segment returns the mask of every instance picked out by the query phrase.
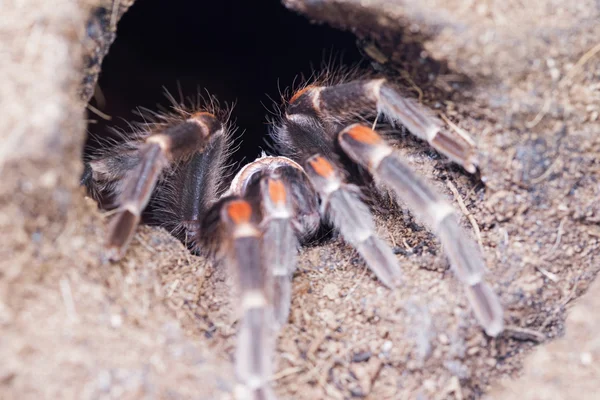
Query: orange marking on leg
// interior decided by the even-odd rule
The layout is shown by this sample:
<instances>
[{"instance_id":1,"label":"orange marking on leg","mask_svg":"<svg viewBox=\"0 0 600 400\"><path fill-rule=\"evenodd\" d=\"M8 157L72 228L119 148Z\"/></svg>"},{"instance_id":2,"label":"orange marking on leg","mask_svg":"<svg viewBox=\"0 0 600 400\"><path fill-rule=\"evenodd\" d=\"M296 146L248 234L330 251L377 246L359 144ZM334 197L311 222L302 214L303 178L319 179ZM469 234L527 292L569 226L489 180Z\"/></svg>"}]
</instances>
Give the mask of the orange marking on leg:
<instances>
[{"instance_id":1,"label":"orange marking on leg","mask_svg":"<svg viewBox=\"0 0 600 400\"><path fill-rule=\"evenodd\" d=\"M382 140L380 136L376 132L369 128L365 126L359 125L354 126L346 132L349 135L358 142L371 145L380 143Z\"/></svg>"},{"instance_id":2,"label":"orange marking on leg","mask_svg":"<svg viewBox=\"0 0 600 400\"><path fill-rule=\"evenodd\" d=\"M191 118L195 118L206 117L216 118L213 114L208 112L202 111L200 112L192 113Z\"/></svg>"},{"instance_id":3,"label":"orange marking on leg","mask_svg":"<svg viewBox=\"0 0 600 400\"><path fill-rule=\"evenodd\" d=\"M321 156L318 156L313 159L309 161L311 166L319 176L326 178L334 174L334 169L330 162Z\"/></svg>"},{"instance_id":4,"label":"orange marking on leg","mask_svg":"<svg viewBox=\"0 0 600 400\"><path fill-rule=\"evenodd\" d=\"M252 209L249 203L243 200L235 200L230 202L227 206L227 214L235 224L240 224L249 222L252 214Z\"/></svg>"},{"instance_id":5,"label":"orange marking on leg","mask_svg":"<svg viewBox=\"0 0 600 400\"><path fill-rule=\"evenodd\" d=\"M199 111L192 114L188 120L193 122L200 126L201 130L200 131L203 139L205 139L212 134L217 127L218 123L216 116L211 113L203 111Z\"/></svg>"},{"instance_id":6,"label":"orange marking on leg","mask_svg":"<svg viewBox=\"0 0 600 400\"><path fill-rule=\"evenodd\" d=\"M305 93L311 89L314 88L314 85L310 85L301 89L295 93L292 97L289 102L292 103L296 101L299 98Z\"/></svg>"},{"instance_id":7,"label":"orange marking on leg","mask_svg":"<svg viewBox=\"0 0 600 400\"><path fill-rule=\"evenodd\" d=\"M286 189L283 183L279 180L268 180L268 186L269 196L272 202L277 204L278 203L284 203L286 199Z\"/></svg>"}]
</instances>

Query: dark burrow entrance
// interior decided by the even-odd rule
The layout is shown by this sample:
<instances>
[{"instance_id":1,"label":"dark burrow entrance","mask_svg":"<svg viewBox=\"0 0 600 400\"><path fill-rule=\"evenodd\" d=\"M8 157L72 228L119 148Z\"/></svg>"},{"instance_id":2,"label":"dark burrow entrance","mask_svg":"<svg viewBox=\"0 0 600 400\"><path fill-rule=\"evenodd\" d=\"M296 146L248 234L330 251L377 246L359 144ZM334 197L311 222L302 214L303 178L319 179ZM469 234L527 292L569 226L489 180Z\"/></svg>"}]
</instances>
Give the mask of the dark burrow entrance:
<instances>
[{"instance_id":1,"label":"dark burrow entrance","mask_svg":"<svg viewBox=\"0 0 600 400\"><path fill-rule=\"evenodd\" d=\"M124 16L118 25L117 38L103 64L96 95L90 103L112 118L107 121L90 112L89 118L95 122L89 125L90 138L106 136L108 126L126 127L126 121L141 119L132 112L140 106L156 110L158 105L168 106L169 102L164 95L164 88L179 98L180 87L184 96L194 96L198 90L207 91L223 103L236 103L232 116L239 128L237 134L244 132L235 159L249 161L255 158L265 146L264 139L267 132L266 116L274 100L280 100L280 91L291 85L302 74L309 76L313 68L318 68L329 57L337 58L338 64L353 65L361 60L354 35L322 25L311 24L307 19L288 10L278 0L270 0L257 3L240 0L209 2L166 2L158 0L139 0ZM88 148L97 148L94 139L89 139Z\"/></svg>"}]
</instances>

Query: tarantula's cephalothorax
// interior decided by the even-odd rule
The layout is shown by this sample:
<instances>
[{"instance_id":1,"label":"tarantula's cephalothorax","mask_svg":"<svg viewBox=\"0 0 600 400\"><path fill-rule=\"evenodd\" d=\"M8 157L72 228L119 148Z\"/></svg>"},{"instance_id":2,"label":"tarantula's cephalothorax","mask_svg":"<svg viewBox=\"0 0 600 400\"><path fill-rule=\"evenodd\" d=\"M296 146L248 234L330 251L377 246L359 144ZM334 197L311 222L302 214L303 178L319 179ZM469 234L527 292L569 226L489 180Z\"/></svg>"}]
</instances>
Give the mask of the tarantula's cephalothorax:
<instances>
[{"instance_id":1,"label":"tarantula's cephalothorax","mask_svg":"<svg viewBox=\"0 0 600 400\"><path fill-rule=\"evenodd\" d=\"M172 229L179 229L195 248L225 261L237 277L241 315L236 356L236 371L246 398L273 398L269 385L276 332L287 321L291 300L291 279L299 246L314 237L322 221L330 224L354 247L383 284L391 288L401 284L401 268L389 245L377 236L374 220L358 186L370 186L374 191L392 189L398 198L437 234L457 276L464 285L476 317L488 335L496 337L503 329L502 309L496 295L483 280L485 265L474 243L461 228L451 206L400 160L399 154L371 127L355 123L359 119L385 117L390 123L402 125L470 172L475 172L477 163L473 141L467 135L442 130L440 123L418 104L403 97L384 79L352 81L330 86L306 86L294 94L271 132L278 156L264 156L247 165L234 177L228 192L219 197L224 190L223 172L231 141L226 116L196 109L191 112L177 106L175 115L154 114L154 122L142 126L134 140L107 150L90 162L86 182L91 193L111 193L116 199L116 214L110 222L107 247L109 257L114 260L122 256L148 202L155 198L160 221ZM370 173L350 174L357 165Z\"/></svg>"}]
</instances>

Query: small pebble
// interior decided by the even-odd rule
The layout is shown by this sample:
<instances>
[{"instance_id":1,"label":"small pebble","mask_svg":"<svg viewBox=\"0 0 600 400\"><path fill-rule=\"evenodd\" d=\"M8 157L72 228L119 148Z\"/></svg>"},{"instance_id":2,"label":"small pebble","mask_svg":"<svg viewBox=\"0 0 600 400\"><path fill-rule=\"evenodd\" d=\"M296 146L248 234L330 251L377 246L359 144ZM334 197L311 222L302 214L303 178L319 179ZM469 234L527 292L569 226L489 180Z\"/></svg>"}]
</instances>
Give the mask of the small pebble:
<instances>
[{"instance_id":1,"label":"small pebble","mask_svg":"<svg viewBox=\"0 0 600 400\"><path fill-rule=\"evenodd\" d=\"M423 382L423 388L427 390L428 392L433 393L437 390L437 386L435 381L431 379L428 379Z\"/></svg>"},{"instance_id":2,"label":"small pebble","mask_svg":"<svg viewBox=\"0 0 600 400\"><path fill-rule=\"evenodd\" d=\"M450 344L449 343L449 339L447 335L442 333L438 337L439 342L444 345Z\"/></svg>"},{"instance_id":3,"label":"small pebble","mask_svg":"<svg viewBox=\"0 0 600 400\"><path fill-rule=\"evenodd\" d=\"M393 345L391 341L388 340L384 342L381 348L381 351L385 353L389 352L392 348Z\"/></svg>"},{"instance_id":4,"label":"small pebble","mask_svg":"<svg viewBox=\"0 0 600 400\"><path fill-rule=\"evenodd\" d=\"M478 353L479 353L480 348L478 347L472 347L467 350L467 354L470 356L474 355Z\"/></svg>"},{"instance_id":5,"label":"small pebble","mask_svg":"<svg viewBox=\"0 0 600 400\"><path fill-rule=\"evenodd\" d=\"M324 296L333 301L334 300L338 298L339 294L339 289L337 285L331 283L324 286L323 291Z\"/></svg>"},{"instance_id":6,"label":"small pebble","mask_svg":"<svg viewBox=\"0 0 600 400\"><path fill-rule=\"evenodd\" d=\"M122 324L122 318L120 315L116 314L115 314L110 317L110 322L112 327L116 328L121 326Z\"/></svg>"},{"instance_id":7,"label":"small pebble","mask_svg":"<svg viewBox=\"0 0 600 400\"><path fill-rule=\"evenodd\" d=\"M371 351L363 351L353 354L352 361L353 362L355 363L362 362L369 360L372 355Z\"/></svg>"},{"instance_id":8,"label":"small pebble","mask_svg":"<svg viewBox=\"0 0 600 400\"><path fill-rule=\"evenodd\" d=\"M581 353L580 358L582 364L588 366L586 365L590 365L592 363L593 359L592 355L588 352L583 352L585 353Z\"/></svg>"}]
</instances>

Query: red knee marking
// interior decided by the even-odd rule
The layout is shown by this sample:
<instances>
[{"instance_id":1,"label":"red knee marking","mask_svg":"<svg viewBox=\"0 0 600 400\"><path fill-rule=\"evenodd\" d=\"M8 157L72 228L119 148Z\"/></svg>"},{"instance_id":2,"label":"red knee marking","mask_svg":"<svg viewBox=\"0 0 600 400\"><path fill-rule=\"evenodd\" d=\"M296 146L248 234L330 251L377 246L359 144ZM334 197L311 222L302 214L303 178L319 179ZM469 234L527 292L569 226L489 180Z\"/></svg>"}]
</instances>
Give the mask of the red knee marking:
<instances>
[{"instance_id":1,"label":"red knee marking","mask_svg":"<svg viewBox=\"0 0 600 400\"><path fill-rule=\"evenodd\" d=\"M205 117L216 118L212 113L201 111L202 112L197 112L192 114L191 117L193 119Z\"/></svg>"},{"instance_id":2,"label":"red knee marking","mask_svg":"<svg viewBox=\"0 0 600 400\"><path fill-rule=\"evenodd\" d=\"M248 202L241 200L235 200L230 202L227 206L227 214L235 224L240 224L249 222L252 214L252 209Z\"/></svg>"},{"instance_id":3,"label":"red knee marking","mask_svg":"<svg viewBox=\"0 0 600 400\"><path fill-rule=\"evenodd\" d=\"M296 101L299 98L305 93L316 86L312 85L309 85L301 89L294 94L291 98L289 102L292 103Z\"/></svg>"},{"instance_id":4,"label":"red knee marking","mask_svg":"<svg viewBox=\"0 0 600 400\"><path fill-rule=\"evenodd\" d=\"M200 129L199 133L202 135L202 139L206 139L216 131L220 127L220 123L215 115L209 112L203 111L192 113L188 121L192 121L199 125Z\"/></svg>"},{"instance_id":5,"label":"red knee marking","mask_svg":"<svg viewBox=\"0 0 600 400\"><path fill-rule=\"evenodd\" d=\"M372 145L380 143L382 140L380 136L376 132L369 128L365 126L360 125L356 125L351 128L344 133L349 135L356 141L365 144Z\"/></svg>"},{"instance_id":6,"label":"red knee marking","mask_svg":"<svg viewBox=\"0 0 600 400\"><path fill-rule=\"evenodd\" d=\"M204 135L210 135L212 126L217 120L216 116L211 113L203 111L192 113L189 119L194 121L202 126L205 131Z\"/></svg>"},{"instance_id":7,"label":"red knee marking","mask_svg":"<svg viewBox=\"0 0 600 400\"><path fill-rule=\"evenodd\" d=\"M319 176L326 178L334 174L334 169L331 163L321 156L318 156L309 161L311 166Z\"/></svg>"},{"instance_id":8,"label":"red knee marking","mask_svg":"<svg viewBox=\"0 0 600 400\"><path fill-rule=\"evenodd\" d=\"M279 180L268 180L268 188L269 196L272 202L277 204L278 203L284 203L286 199L286 189L283 183Z\"/></svg>"}]
</instances>

